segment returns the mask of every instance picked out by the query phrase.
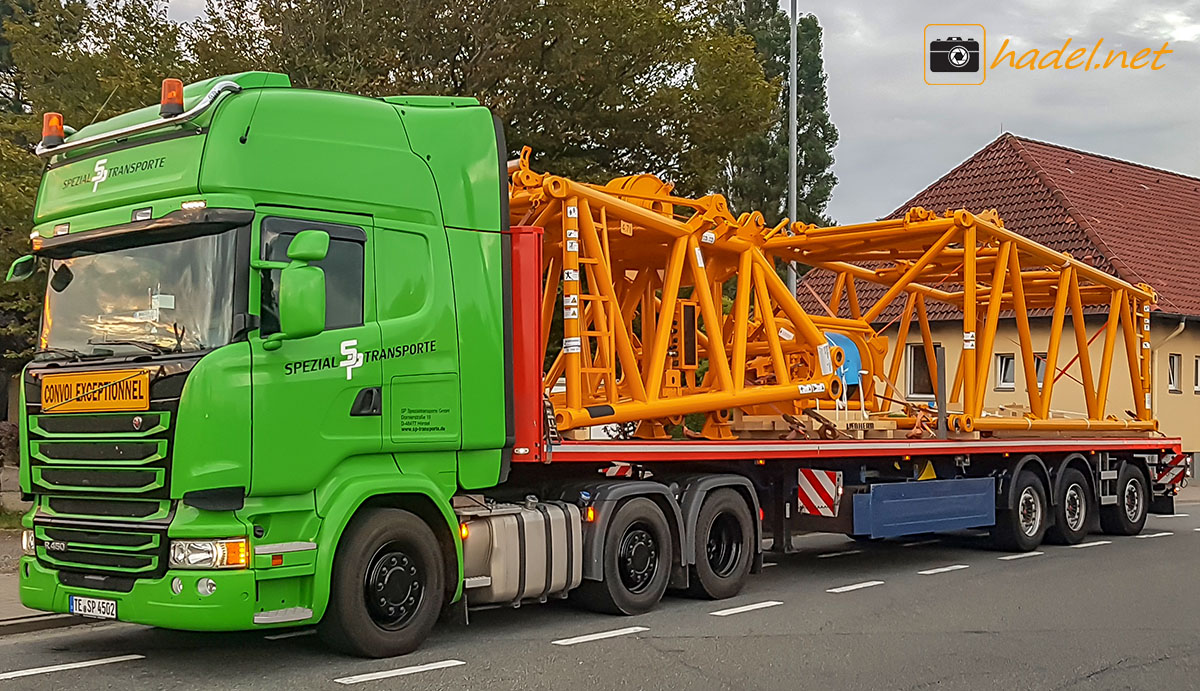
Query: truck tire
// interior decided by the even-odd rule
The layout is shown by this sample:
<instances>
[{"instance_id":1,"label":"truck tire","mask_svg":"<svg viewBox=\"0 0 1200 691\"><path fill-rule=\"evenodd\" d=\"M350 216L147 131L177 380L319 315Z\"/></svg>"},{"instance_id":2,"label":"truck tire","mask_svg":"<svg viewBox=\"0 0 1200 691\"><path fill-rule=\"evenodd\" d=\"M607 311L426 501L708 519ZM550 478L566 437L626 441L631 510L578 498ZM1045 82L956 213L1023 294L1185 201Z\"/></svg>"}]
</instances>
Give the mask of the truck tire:
<instances>
[{"instance_id":1,"label":"truck tire","mask_svg":"<svg viewBox=\"0 0 1200 691\"><path fill-rule=\"evenodd\" d=\"M638 496L621 505L607 526L603 552L603 581L585 580L576 592L578 600L588 608L610 614L633 615L645 613L654 607L661 599L668 585L673 556L671 531L662 510L650 499Z\"/></svg>"},{"instance_id":2,"label":"truck tire","mask_svg":"<svg viewBox=\"0 0 1200 691\"><path fill-rule=\"evenodd\" d=\"M1137 467L1127 462L1121 465L1118 475L1117 496L1117 504L1102 506L1100 512L1100 521L1103 532L1112 535L1132 536L1141 532L1147 519L1148 503L1148 494L1145 476Z\"/></svg>"},{"instance_id":3,"label":"truck tire","mask_svg":"<svg viewBox=\"0 0 1200 691\"><path fill-rule=\"evenodd\" d=\"M694 538L696 562L691 568L688 592L690 596L710 599L725 599L738 594L746 582L754 557L755 532L750 509L741 494L731 488L721 488L710 493L705 499L697 518Z\"/></svg>"},{"instance_id":4,"label":"truck tire","mask_svg":"<svg viewBox=\"0 0 1200 691\"><path fill-rule=\"evenodd\" d=\"M1012 491L1015 497L1015 509L997 509L996 523L992 530L992 540L998 548L1006 551L1021 552L1031 551L1041 543L1047 529L1048 504L1046 500L1046 492L1042 481L1035 473L1023 471L1018 475Z\"/></svg>"},{"instance_id":5,"label":"truck tire","mask_svg":"<svg viewBox=\"0 0 1200 691\"><path fill-rule=\"evenodd\" d=\"M437 540L430 527L417 515L398 509L373 509L356 516L349 524L339 543L334 561L329 606L318 628L319 636L334 649L357 656L379 658L406 654L418 648L429 634L440 613L445 595L443 558Z\"/></svg>"},{"instance_id":6,"label":"truck tire","mask_svg":"<svg viewBox=\"0 0 1200 691\"><path fill-rule=\"evenodd\" d=\"M1094 504L1092 494L1084 474L1075 468L1068 468L1063 473L1059 481L1059 490L1056 503L1053 508L1054 522L1047 530L1046 541L1054 544L1067 545L1079 544L1086 536L1092 516L1091 511Z\"/></svg>"}]
</instances>

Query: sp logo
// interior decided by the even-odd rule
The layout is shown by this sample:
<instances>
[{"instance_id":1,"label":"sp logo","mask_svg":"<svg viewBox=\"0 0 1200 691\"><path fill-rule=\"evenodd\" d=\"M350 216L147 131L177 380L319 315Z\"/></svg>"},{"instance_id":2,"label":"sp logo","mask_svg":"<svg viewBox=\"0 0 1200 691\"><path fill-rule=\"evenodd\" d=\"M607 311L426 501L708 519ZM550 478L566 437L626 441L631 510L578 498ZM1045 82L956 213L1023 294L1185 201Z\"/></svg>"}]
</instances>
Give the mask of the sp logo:
<instances>
[{"instance_id":1,"label":"sp logo","mask_svg":"<svg viewBox=\"0 0 1200 691\"><path fill-rule=\"evenodd\" d=\"M354 369L358 368L363 364L364 358L363 354L357 350L357 339L343 341L340 345L340 349L341 353L346 359L340 362L339 366L345 368L346 372L346 377L348 381L352 379Z\"/></svg>"},{"instance_id":2,"label":"sp logo","mask_svg":"<svg viewBox=\"0 0 1200 691\"><path fill-rule=\"evenodd\" d=\"M93 184L93 193L97 190L99 184L108 179L108 170L106 167L107 159L105 158L97 161L94 168L95 173L91 180Z\"/></svg>"}]
</instances>

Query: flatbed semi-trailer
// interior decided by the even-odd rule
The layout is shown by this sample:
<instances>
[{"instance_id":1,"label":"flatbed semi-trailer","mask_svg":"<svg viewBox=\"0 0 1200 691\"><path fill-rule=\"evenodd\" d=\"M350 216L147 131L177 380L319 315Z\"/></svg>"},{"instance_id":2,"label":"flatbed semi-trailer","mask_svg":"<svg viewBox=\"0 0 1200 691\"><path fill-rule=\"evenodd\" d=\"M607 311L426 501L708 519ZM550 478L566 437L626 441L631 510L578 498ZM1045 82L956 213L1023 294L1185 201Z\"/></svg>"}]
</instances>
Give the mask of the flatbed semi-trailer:
<instances>
[{"instance_id":1,"label":"flatbed semi-trailer","mask_svg":"<svg viewBox=\"0 0 1200 691\"><path fill-rule=\"evenodd\" d=\"M1005 549L1030 550L1045 539L1074 543L1095 527L1117 535L1138 533L1150 511L1168 512L1189 471L1178 440L1159 435L1149 402L1148 333L1140 317L1154 296L1006 231L996 215L914 213L902 222L824 229L783 224L768 229L757 214L732 215L719 197L682 198L653 176L634 176L597 187L531 171L526 156L509 163L501 125L472 99L414 96L377 99L290 88L286 75L246 72L188 85L165 81L161 104L69 132L58 114L48 113L39 153L49 159L37 202L31 255L14 261L10 281L49 271L37 356L23 371L20 482L33 507L24 517L21 601L32 608L184 629L222 631L318 624L323 639L350 653L383 657L416 649L441 613L570 597L601 611L633 615L653 608L669 589L708 599L736 595L768 550L787 552L800 532L831 531L868 539L985 527ZM1048 309L1057 328L1097 305L1112 307L1099 365L1079 364L1088 409L1068 419L1050 409L1054 376L1031 393L1028 413L1003 418L981 408L995 319L1003 310ZM896 400L896 373L910 320L927 333L926 299L947 301L964 311L964 341L980 351L942 378L933 405ZM807 315L770 269L776 259L805 261L841 272L847 297L858 279L889 285L884 302ZM1131 377L1134 410L1122 417L1105 410L1111 371L1123 365ZM752 438L731 413L788 419L788 439ZM905 301L899 334L890 339L876 321L893 299ZM671 439L692 413L705 419L697 439ZM587 430L608 425L637 439L601 440ZM554 314L562 314L563 341L550 344ZM929 343L930 372L945 368ZM1124 342L1126 362L1114 366L1114 350ZM1058 373L1058 336L1047 357Z\"/></svg>"}]
</instances>

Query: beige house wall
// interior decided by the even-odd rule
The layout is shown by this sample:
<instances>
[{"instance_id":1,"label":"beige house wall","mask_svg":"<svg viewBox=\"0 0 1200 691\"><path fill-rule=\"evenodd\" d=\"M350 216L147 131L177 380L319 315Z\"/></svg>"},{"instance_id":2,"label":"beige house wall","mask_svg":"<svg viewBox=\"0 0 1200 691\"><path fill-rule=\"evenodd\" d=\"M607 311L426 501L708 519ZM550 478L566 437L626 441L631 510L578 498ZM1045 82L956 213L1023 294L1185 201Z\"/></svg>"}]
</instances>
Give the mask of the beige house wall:
<instances>
[{"instance_id":1,"label":"beige house wall","mask_svg":"<svg viewBox=\"0 0 1200 691\"><path fill-rule=\"evenodd\" d=\"M1182 438L1184 452L1200 452L1200 329L1200 322L1189 321L1178 334L1179 319L1153 318L1151 330L1153 407L1162 432L1169 436ZM1028 410L1029 402L1015 321L1008 319L1000 322L989 366L989 379L985 397L985 411L1001 414ZM1073 417L1082 415L1087 410L1077 361L1054 384L1052 394L1052 414ZM1123 340L1118 337L1105 414L1126 417L1124 411L1133 409L1133 398ZM931 329L934 342L944 347L947 372L947 394L951 389L954 374L962 351L962 322L934 322ZM998 386L997 359L998 354L1014 354L1014 386L1008 390ZM912 359L907 350L896 388L908 401L932 400L915 395L910 384ZM1077 354L1074 334L1068 319L1061 343L1058 367L1064 368ZM1049 319L1030 320L1035 352L1046 352L1049 342ZM1089 347L1094 377L1098 374L1104 338L1103 333ZM1179 378L1177 390L1169 390L1168 368L1171 354L1179 356ZM1087 320L1089 338L1103 328L1103 317L1092 317ZM916 323L909 328L908 345L920 345L922 341ZM951 412L961 411L961 402L947 406Z\"/></svg>"}]
</instances>

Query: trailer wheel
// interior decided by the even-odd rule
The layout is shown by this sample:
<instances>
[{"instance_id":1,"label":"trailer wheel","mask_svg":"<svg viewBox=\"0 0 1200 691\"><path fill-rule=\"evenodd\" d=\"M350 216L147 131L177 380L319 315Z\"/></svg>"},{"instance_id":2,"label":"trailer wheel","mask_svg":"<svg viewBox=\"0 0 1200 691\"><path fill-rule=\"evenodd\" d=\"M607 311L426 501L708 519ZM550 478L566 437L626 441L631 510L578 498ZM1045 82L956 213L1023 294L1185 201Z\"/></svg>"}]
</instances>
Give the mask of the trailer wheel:
<instances>
[{"instance_id":1,"label":"trailer wheel","mask_svg":"<svg viewBox=\"0 0 1200 691\"><path fill-rule=\"evenodd\" d=\"M998 548L1008 551L1024 552L1033 550L1041 543L1047 528L1047 510L1046 491L1040 478L1032 472L1022 471L1017 477L1013 490L1016 499L1015 508L997 510L996 523L992 530L992 539Z\"/></svg>"},{"instance_id":2,"label":"trailer wheel","mask_svg":"<svg viewBox=\"0 0 1200 691\"><path fill-rule=\"evenodd\" d=\"M1046 535L1047 542L1068 545L1078 544L1087 536L1093 502L1089 486L1083 473L1074 468L1068 468L1063 474L1059 482L1060 490L1054 510L1054 523L1048 529Z\"/></svg>"},{"instance_id":3,"label":"trailer wheel","mask_svg":"<svg viewBox=\"0 0 1200 691\"><path fill-rule=\"evenodd\" d=\"M585 581L576 591L579 601L589 608L605 613L629 615L641 614L650 610L660 601L667 587L673 556L671 531L662 510L650 499L639 497L628 501L617 510L607 527L603 553L603 581Z\"/></svg>"},{"instance_id":4,"label":"trailer wheel","mask_svg":"<svg viewBox=\"0 0 1200 691\"><path fill-rule=\"evenodd\" d=\"M374 509L358 516L350 523L339 544L334 562L329 606L318 628L321 638L333 648L354 655L377 658L407 654L417 648L427 637L438 617L444 600L444 566L437 539L428 525L416 515L399 509Z\"/></svg>"},{"instance_id":5,"label":"trailer wheel","mask_svg":"<svg viewBox=\"0 0 1200 691\"><path fill-rule=\"evenodd\" d=\"M741 495L735 489L723 488L711 492L705 499L697 518L694 537L696 562L692 569L688 592L690 596L711 599L725 599L738 594L746 582L754 556L754 528L750 509Z\"/></svg>"},{"instance_id":6,"label":"trailer wheel","mask_svg":"<svg viewBox=\"0 0 1200 691\"><path fill-rule=\"evenodd\" d=\"M1101 506L1100 519L1102 529L1106 534L1130 536L1140 533L1147 519L1148 503L1148 495L1145 478L1139 469L1131 463L1126 462L1121 465L1118 477L1117 505Z\"/></svg>"}]
</instances>

